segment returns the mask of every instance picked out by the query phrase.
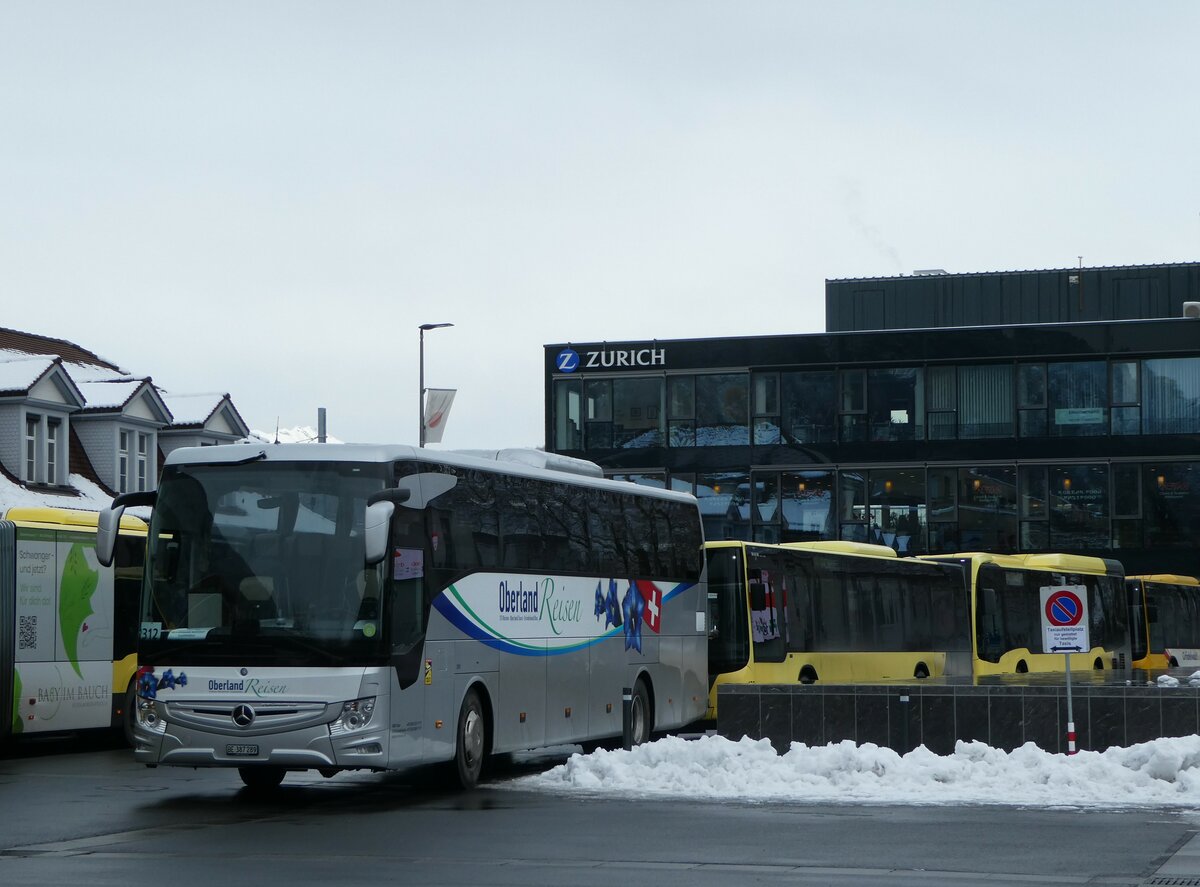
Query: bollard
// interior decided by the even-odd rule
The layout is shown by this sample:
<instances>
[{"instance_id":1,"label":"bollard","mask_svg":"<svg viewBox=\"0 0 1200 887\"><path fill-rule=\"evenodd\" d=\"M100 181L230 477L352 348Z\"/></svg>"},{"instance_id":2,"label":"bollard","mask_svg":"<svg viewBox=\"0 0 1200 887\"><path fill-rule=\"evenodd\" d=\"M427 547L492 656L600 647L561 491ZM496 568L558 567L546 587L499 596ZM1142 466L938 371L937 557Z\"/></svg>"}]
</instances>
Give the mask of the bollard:
<instances>
[{"instance_id":1,"label":"bollard","mask_svg":"<svg viewBox=\"0 0 1200 887\"><path fill-rule=\"evenodd\" d=\"M632 723L633 693L632 688L626 687L623 690L622 717L623 725L623 749L629 752L632 748Z\"/></svg>"}]
</instances>

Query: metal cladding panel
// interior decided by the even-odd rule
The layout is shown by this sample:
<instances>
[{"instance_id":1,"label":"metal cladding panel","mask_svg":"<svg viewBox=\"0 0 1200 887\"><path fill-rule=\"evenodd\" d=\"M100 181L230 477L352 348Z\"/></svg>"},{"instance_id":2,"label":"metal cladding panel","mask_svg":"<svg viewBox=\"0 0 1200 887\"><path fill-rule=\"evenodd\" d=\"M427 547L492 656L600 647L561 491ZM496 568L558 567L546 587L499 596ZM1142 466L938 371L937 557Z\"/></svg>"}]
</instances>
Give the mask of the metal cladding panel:
<instances>
[{"instance_id":1,"label":"metal cladding panel","mask_svg":"<svg viewBox=\"0 0 1200 887\"><path fill-rule=\"evenodd\" d=\"M826 282L827 330L831 332L1038 323L1071 323L1107 320L1146 319L1180 317L1184 301L1200 301L1200 262L1169 265L1061 269L987 273L923 275L855 280L831 280Z\"/></svg>"},{"instance_id":2,"label":"metal cladding panel","mask_svg":"<svg viewBox=\"0 0 1200 887\"><path fill-rule=\"evenodd\" d=\"M15 525L9 521L0 521L0 740L7 738L12 730L14 713L13 684L15 657L16 560Z\"/></svg>"}]
</instances>

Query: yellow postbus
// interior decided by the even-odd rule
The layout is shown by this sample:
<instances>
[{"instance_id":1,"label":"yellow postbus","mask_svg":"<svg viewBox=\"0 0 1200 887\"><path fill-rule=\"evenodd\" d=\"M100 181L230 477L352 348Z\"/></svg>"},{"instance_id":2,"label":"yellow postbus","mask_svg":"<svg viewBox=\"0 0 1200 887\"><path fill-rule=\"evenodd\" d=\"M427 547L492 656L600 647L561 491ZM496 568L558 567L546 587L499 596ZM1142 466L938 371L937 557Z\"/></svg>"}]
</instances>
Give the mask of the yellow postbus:
<instances>
[{"instance_id":1,"label":"yellow postbus","mask_svg":"<svg viewBox=\"0 0 1200 887\"><path fill-rule=\"evenodd\" d=\"M1130 620L1133 668L1162 669L1172 667L1200 667L1200 580L1191 576L1156 574L1127 577L1126 584L1130 606Z\"/></svg>"},{"instance_id":2,"label":"yellow postbus","mask_svg":"<svg viewBox=\"0 0 1200 887\"><path fill-rule=\"evenodd\" d=\"M95 556L97 513L49 507L13 507L4 512L0 524L0 704L8 714L0 719L0 739L105 728L131 729L127 720L136 669L137 614L147 524L133 516L122 518L113 567L101 567Z\"/></svg>"},{"instance_id":3,"label":"yellow postbus","mask_svg":"<svg viewBox=\"0 0 1200 887\"><path fill-rule=\"evenodd\" d=\"M899 557L890 547L844 541L773 544L726 541L706 543L710 631L708 720L715 718L718 687L722 684L773 684L822 681L849 682L970 674L972 650L965 579L962 566Z\"/></svg>"},{"instance_id":4,"label":"yellow postbus","mask_svg":"<svg viewBox=\"0 0 1200 887\"><path fill-rule=\"evenodd\" d=\"M951 555L924 556L923 560L962 564L969 581L972 618L973 673L977 676L1033 672L1064 672L1066 663L1063 653L1043 651L1041 590L1045 588L1073 588L1087 602L1090 651L1070 654L1071 671L1125 669L1130 663L1130 634L1122 565L1114 560L1070 554L1039 554L1011 555L988 553L964 553Z\"/></svg>"}]
</instances>

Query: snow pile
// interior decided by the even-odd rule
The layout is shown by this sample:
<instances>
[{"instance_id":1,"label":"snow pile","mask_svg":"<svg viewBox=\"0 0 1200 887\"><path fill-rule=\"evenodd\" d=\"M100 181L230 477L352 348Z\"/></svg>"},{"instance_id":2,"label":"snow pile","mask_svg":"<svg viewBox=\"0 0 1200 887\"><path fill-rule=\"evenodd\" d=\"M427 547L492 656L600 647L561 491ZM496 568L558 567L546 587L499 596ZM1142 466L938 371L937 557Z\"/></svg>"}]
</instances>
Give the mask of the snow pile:
<instances>
[{"instance_id":1,"label":"snow pile","mask_svg":"<svg viewBox=\"0 0 1200 887\"><path fill-rule=\"evenodd\" d=\"M1192 807L1200 805L1200 737L1169 738L1103 752L1083 751L1074 756L1047 753L1030 743L1009 753L977 742L959 742L951 755L939 756L922 747L903 755L883 747L846 741L815 748L794 742L788 752L778 756L768 740L730 740L712 735L693 740L670 737L632 749L579 754L545 773L513 780L507 787L583 794L785 802L834 802L907 805L984 804L1121 808L1149 806Z\"/></svg>"}]
</instances>

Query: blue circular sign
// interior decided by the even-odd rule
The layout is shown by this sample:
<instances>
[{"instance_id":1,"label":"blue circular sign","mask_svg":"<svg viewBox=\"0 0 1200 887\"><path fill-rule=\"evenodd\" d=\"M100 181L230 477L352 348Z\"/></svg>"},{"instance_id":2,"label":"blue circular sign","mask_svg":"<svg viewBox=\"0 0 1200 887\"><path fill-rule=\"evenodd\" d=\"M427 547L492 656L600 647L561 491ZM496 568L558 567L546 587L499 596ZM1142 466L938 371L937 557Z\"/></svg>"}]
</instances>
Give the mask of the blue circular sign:
<instances>
[{"instance_id":1,"label":"blue circular sign","mask_svg":"<svg viewBox=\"0 0 1200 887\"><path fill-rule=\"evenodd\" d=\"M1058 627L1073 627L1080 623L1083 611L1082 601L1073 592L1066 590L1059 590L1050 595L1047 601L1045 610L1047 618L1051 625Z\"/></svg>"},{"instance_id":2,"label":"blue circular sign","mask_svg":"<svg viewBox=\"0 0 1200 887\"><path fill-rule=\"evenodd\" d=\"M578 353L573 350L568 348L560 352L556 358L556 366L558 371L566 373L570 373L575 371L579 368L580 360Z\"/></svg>"}]
</instances>

